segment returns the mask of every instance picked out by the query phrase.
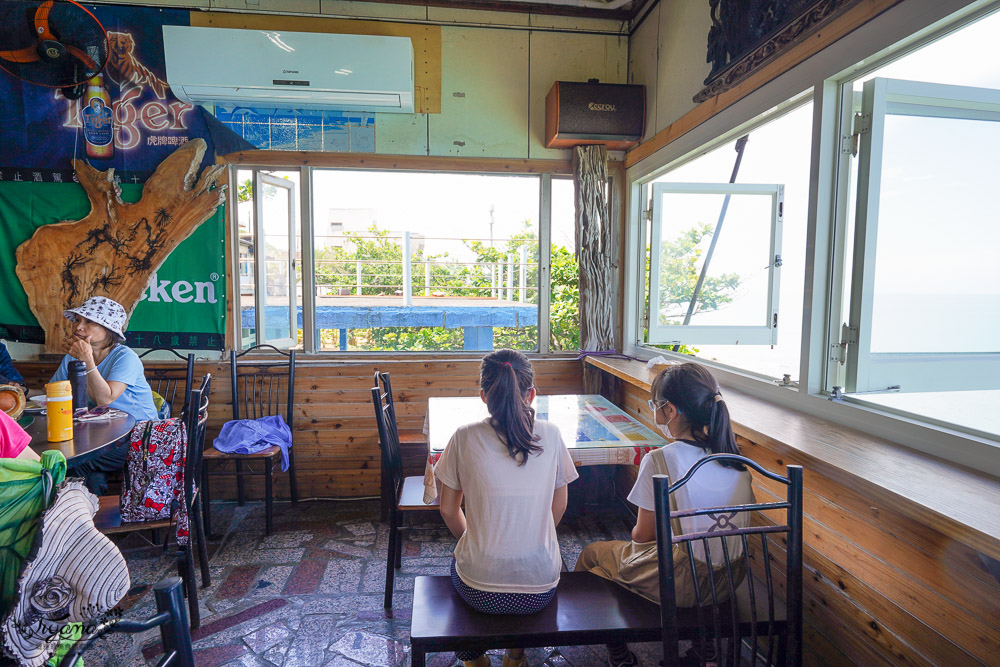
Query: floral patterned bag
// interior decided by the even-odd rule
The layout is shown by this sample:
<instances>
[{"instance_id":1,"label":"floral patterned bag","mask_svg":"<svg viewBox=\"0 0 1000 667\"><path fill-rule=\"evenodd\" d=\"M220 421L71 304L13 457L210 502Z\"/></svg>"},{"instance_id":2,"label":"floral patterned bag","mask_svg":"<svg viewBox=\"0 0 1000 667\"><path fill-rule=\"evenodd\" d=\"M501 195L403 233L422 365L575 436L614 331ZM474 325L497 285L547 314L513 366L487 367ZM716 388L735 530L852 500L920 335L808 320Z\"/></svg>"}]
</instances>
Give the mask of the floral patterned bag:
<instances>
[{"instance_id":1,"label":"floral patterned bag","mask_svg":"<svg viewBox=\"0 0 1000 667\"><path fill-rule=\"evenodd\" d=\"M177 524L177 543L184 546L189 538L189 526L184 490L184 481L187 447L186 428L181 418L162 420L147 420L138 422L133 429L121 493L120 508L122 521L131 523L173 519Z\"/></svg>"}]
</instances>

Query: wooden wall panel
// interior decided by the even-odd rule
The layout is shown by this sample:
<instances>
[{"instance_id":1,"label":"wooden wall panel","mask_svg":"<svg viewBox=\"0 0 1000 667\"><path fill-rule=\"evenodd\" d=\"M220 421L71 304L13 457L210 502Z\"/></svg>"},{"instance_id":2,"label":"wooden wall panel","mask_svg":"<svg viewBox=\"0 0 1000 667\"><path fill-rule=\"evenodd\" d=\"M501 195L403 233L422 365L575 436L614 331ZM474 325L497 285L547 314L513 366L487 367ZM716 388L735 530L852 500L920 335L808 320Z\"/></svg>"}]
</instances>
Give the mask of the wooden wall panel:
<instances>
[{"instance_id":1,"label":"wooden wall panel","mask_svg":"<svg viewBox=\"0 0 1000 667\"><path fill-rule=\"evenodd\" d=\"M303 362L297 365L293 425L300 497L374 496L379 493L380 455L370 391L376 370L390 372L400 430L415 432L422 431L428 396L478 395L478 360L439 359L420 361ZM578 393L582 391L580 363L573 358L534 360L535 384L540 394ZM233 416L228 363L198 362L195 373L199 377L210 372L214 376L208 435L209 443L224 423ZM55 368L56 362L29 362L17 364L31 387L38 387L47 382ZM235 485L222 478L212 478L212 498L235 498ZM407 458L407 474L422 474L422 458L411 452ZM287 475L280 474L274 479L277 497L288 498ZM261 498L263 483L248 480L249 498ZM146 369L179 366L171 363L150 362Z\"/></svg>"},{"instance_id":2,"label":"wooden wall panel","mask_svg":"<svg viewBox=\"0 0 1000 667\"><path fill-rule=\"evenodd\" d=\"M804 464L804 569L805 663L815 665L879 664L918 665L995 664L1000 653L1000 584L985 568L976 550L944 534L856 486L821 475L792 449L774 442L738 437L741 452L769 469L782 473L787 464ZM623 381L618 402L626 412L650 425L647 389ZM757 500L771 500L784 496L783 486L754 477ZM772 550L779 584L783 591L784 548L779 542ZM627 493L635 471L617 473L620 492ZM761 522L771 521L767 516L759 516Z\"/></svg>"}]
</instances>

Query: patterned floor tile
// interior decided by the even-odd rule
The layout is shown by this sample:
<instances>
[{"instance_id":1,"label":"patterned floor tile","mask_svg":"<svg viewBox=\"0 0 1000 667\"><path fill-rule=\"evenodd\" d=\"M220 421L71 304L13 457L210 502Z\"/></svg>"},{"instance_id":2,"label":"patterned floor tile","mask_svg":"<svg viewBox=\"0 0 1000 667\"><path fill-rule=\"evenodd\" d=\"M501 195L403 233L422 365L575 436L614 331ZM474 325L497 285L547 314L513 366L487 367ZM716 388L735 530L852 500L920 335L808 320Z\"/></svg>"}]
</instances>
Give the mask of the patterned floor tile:
<instances>
[{"instance_id":1,"label":"patterned floor tile","mask_svg":"<svg viewBox=\"0 0 1000 667\"><path fill-rule=\"evenodd\" d=\"M409 666L409 632L413 579L420 574L448 574L455 541L440 519L430 514L406 523L402 568L396 572L392 611L382 609L388 527L378 523L378 501L342 503L304 501L293 507L289 502L276 504L275 532L265 536L263 504L249 502L245 507L219 502L213 504L213 529L223 534L212 545L211 567L212 587L198 590L203 609L203 625L193 633L200 667L307 667ZM568 517L558 531L565 566L572 568L581 549L592 541L627 538L631 526L613 511L589 511ZM172 574L172 563L150 549L133 548L125 554L132 574L132 593L126 600L128 618L144 618L156 613L149 587L164 575ZM100 641L88 654L88 664L130 667L155 664L161 654L157 630L135 637L115 635ZM595 667L606 663L603 646L530 649L529 663L552 667ZM655 667L660 658L658 644L634 646L644 663ZM428 655L428 666L449 667L459 666L452 653ZM490 652L493 664L500 666L502 650Z\"/></svg>"},{"instance_id":2,"label":"patterned floor tile","mask_svg":"<svg viewBox=\"0 0 1000 667\"><path fill-rule=\"evenodd\" d=\"M258 654L263 653L277 644L286 639L292 637L293 633L285 624L280 622L262 627L243 637L243 641L250 649L253 653Z\"/></svg>"}]
</instances>

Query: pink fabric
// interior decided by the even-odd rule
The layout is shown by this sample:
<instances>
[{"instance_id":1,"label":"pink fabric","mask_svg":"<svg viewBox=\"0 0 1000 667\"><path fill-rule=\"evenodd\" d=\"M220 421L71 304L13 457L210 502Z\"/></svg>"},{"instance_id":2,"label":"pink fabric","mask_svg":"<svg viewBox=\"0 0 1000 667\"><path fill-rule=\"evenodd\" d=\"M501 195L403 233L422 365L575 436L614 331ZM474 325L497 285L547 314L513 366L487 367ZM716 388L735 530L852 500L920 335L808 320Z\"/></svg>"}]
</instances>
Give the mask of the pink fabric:
<instances>
[{"instance_id":1,"label":"pink fabric","mask_svg":"<svg viewBox=\"0 0 1000 667\"><path fill-rule=\"evenodd\" d=\"M28 434L17 422L4 412L0 411L0 458L14 458L18 457L32 439Z\"/></svg>"}]
</instances>

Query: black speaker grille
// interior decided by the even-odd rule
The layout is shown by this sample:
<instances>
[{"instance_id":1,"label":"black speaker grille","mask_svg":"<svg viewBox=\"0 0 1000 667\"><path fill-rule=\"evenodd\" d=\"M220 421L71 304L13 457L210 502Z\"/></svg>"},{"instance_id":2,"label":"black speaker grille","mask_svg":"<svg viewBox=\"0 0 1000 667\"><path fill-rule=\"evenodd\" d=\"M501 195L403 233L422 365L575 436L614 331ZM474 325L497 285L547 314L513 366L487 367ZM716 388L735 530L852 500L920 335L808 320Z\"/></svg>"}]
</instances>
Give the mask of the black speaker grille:
<instances>
[{"instance_id":1,"label":"black speaker grille","mask_svg":"<svg viewBox=\"0 0 1000 667\"><path fill-rule=\"evenodd\" d=\"M595 137L633 137L637 139L643 134L644 106L643 86L633 85L559 82L559 113L558 136Z\"/></svg>"}]
</instances>

